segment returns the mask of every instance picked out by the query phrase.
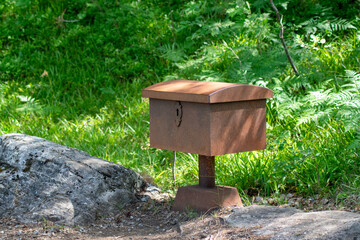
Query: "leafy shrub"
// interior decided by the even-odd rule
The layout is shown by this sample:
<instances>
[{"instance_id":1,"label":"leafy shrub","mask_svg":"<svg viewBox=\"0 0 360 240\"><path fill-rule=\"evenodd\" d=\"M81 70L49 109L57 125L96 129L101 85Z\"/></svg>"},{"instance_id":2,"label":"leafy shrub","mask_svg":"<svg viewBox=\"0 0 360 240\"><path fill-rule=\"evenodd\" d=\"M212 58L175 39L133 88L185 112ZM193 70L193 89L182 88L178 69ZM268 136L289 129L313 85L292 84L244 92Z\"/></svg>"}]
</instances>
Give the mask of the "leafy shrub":
<instances>
[{"instance_id":1,"label":"leafy shrub","mask_svg":"<svg viewBox=\"0 0 360 240\"><path fill-rule=\"evenodd\" d=\"M252 84L268 87L274 91L274 97L267 102L268 150L219 156L216 165L218 183L234 186L249 194L270 194L275 192L290 191L302 194L335 192L345 185L352 189L359 188L360 104L359 71L360 41L359 20L355 1L275 1L284 17L286 43L301 74L293 74L278 38L279 27L268 1L174 1L151 0L147 1L113 0L14 1L6 0L0 3L0 105L0 133L19 132L35 135L85 150L94 155L128 166L152 176L155 182L165 188L197 183L197 157L191 154L178 154L177 183L170 183L172 153L150 148L148 136L148 101L141 98L141 90L151 84L165 80L179 78Z\"/></svg>"}]
</instances>

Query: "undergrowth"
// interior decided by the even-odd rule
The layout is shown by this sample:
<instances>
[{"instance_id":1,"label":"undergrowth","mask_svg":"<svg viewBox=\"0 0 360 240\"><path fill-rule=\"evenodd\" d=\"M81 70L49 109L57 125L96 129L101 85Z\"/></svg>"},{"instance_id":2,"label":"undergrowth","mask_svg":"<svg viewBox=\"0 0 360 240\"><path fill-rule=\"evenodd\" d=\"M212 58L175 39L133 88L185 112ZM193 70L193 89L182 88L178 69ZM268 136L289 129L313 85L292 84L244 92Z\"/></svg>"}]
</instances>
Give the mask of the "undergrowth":
<instances>
[{"instance_id":1,"label":"undergrowth","mask_svg":"<svg viewBox=\"0 0 360 240\"><path fill-rule=\"evenodd\" d=\"M141 98L141 89L163 80L180 79L231 82L263 86L274 90L274 97L267 102L267 150L218 156L216 163L217 184L235 186L243 193L250 195L270 195L274 193L290 192L302 195L317 194L323 195L358 194L359 187L360 115L360 20L355 1L320 1L275 1L284 16L285 38L300 74L293 74L278 38L280 28L267 1L165 1L157 0L145 1L75 0L47 1L5 0L0 3L0 134L19 132L41 137L86 151L95 156L124 165L152 178L155 183L166 189L173 190L180 185L196 184L198 172L197 156L179 152L176 164L176 183L171 181L172 152L149 148L149 125L148 100Z\"/></svg>"}]
</instances>

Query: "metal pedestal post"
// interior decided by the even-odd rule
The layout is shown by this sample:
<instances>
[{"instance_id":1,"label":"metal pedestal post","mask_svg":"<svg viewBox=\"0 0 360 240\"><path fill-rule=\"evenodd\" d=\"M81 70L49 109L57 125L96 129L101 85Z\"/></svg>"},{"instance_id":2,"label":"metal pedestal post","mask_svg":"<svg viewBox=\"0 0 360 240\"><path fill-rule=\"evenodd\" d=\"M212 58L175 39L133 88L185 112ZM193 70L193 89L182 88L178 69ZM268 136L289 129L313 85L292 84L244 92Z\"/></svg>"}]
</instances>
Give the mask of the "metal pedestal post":
<instances>
[{"instance_id":1,"label":"metal pedestal post","mask_svg":"<svg viewBox=\"0 0 360 240\"><path fill-rule=\"evenodd\" d=\"M191 209L195 210L198 212L206 212L220 207L235 206L242 206L242 203L238 193L237 189L232 187L220 186L215 185L215 156L209 156L199 155L199 185L189 186L179 188L175 199L173 209L180 211L185 211Z\"/></svg>"},{"instance_id":2,"label":"metal pedestal post","mask_svg":"<svg viewBox=\"0 0 360 240\"><path fill-rule=\"evenodd\" d=\"M215 187L215 157L213 156L209 156L199 155L199 186L203 188L210 188Z\"/></svg>"}]
</instances>

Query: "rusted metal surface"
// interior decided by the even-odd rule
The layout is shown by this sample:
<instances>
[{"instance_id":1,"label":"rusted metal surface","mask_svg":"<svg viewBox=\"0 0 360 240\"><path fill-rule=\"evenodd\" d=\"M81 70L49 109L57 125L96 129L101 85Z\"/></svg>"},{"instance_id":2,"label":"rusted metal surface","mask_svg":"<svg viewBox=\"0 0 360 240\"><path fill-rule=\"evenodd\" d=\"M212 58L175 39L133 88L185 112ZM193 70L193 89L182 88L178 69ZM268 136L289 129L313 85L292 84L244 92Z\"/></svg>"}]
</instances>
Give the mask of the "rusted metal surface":
<instances>
[{"instance_id":1,"label":"rusted metal surface","mask_svg":"<svg viewBox=\"0 0 360 240\"><path fill-rule=\"evenodd\" d=\"M218 186L211 188L202 188L197 185L193 186L180 187L177 193L176 197L174 201L173 210L180 211L186 211L190 209L193 209L199 212L206 212L210 210L214 210L219 207L242 206L242 203L236 188L223 186Z\"/></svg>"},{"instance_id":2,"label":"rusted metal surface","mask_svg":"<svg viewBox=\"0 0 360 240\"><path fill-rule=\"evenodd\" d=\"M164 149L175 151L192 153L206 155L210 155L210 134L209 136L210 123L209 119L210 115L210 106L207 104L181 102L182 108L182 120L180 126L178 127L176 122L177 116L177 101L171 101L154 99L150 99L150 147Z\"/></svg>"},{"instance_id":3,"label":"rusted metal surface","mask_svg":"<svg viewBox=\"0 0 360 240\"><path fill-rule=\"evenodd\" d=\"M265 149L266 147L266 100L254 100L252 101L217 104L210 104L210 137L210 156L241 152Z\"/></svg>"},{"instance_id":4,"label":"rusted metal surface","mask_svg":"<svg viewBox=\"0 0 360 240\"><path fill-rule=\"evenodd\" d=\"M152 85L144 89L142 93L143 97L167 100L206 103L217 103L228 102L245 101L261 99L272 98L273 94L271 90L269 89L257 86L231 83L212 82L181 80L174 80L170 81L167 81Z\"/></svg>"},{"instance_id":5,"label":"rusted metal surface","mask_svg":"<svg viewBox=\"0 0 360 240\"><path fill-rule=\"evenodd\" d=\"M181 123L182 119L182 106L180 101L178 101L176 105L176 126L179 127Z\"/></svg>"},{"instance_id":6,"label":"rusted metal surface","mask_svg":"<svg viewBox=\"0 0 360 240\"><path fill-rule=\"evenodd\" d=\"M177 113L178 105L178 101L173 101L154 99L150 99L150 146L156 148L185 152L209 156L213 156L246 151L266 149L266 100L256 100L240 102L209 104L186 102L181 102L182 110L181 124L178 126L178 117Z\"/></svg>"},{"instance_id":7,"label":"rusted metal surface","mask_svg":"<svg viewBox=\"0 0 360 240\"><path fill-rule=\"evenodd\" d=\"M199 155L199 160L198 158L199 164L199 186L205 188L211 188L215 187L215 157L213 156L209 156Z\"/></svg>"}]
</instances>

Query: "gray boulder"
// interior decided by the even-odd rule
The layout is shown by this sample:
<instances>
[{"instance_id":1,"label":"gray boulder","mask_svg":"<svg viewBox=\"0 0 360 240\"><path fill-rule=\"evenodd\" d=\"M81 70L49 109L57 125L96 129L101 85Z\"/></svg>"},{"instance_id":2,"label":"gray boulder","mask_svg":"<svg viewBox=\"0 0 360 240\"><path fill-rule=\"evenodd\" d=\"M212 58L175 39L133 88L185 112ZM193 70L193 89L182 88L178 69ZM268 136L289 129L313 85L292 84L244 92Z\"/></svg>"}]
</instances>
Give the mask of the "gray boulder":
<instances>
[{"instance_id":1,"label":"gray boulder","mask_svg":"<svg viewBox=\"0 0 360 240\"><path fill-rule=\"evenodd\" d=\"M258 206L254 205L248 207L235 209L233 213L227 218L227 221L230 226L242 228L254 228L253 233L257 235L266 236L270 239L276 240L309 239L327 240L344 239L358 239L360 236L360 214L353 213L342 211L331 211L309 212L305 212L291 208L282 208L270 206Z\"/></svg>"},{"instance_id":2,"label":"gray boulder","mask_svg":"<svg viewBox=\"0 0 360 240\"><path fill-rule=\"evenodd\" d=\"M97 217L109 216L117 210L137 200L135 193L145 188L145 182L142 177L133 171L122 166L91 156L85 152L36 137L20 134L7 134L0 136L0 217L14 216L20 221L27 223L45 219L58 223L69 225L85 224L93 222Z\"/></svg>"}]
</instances>

